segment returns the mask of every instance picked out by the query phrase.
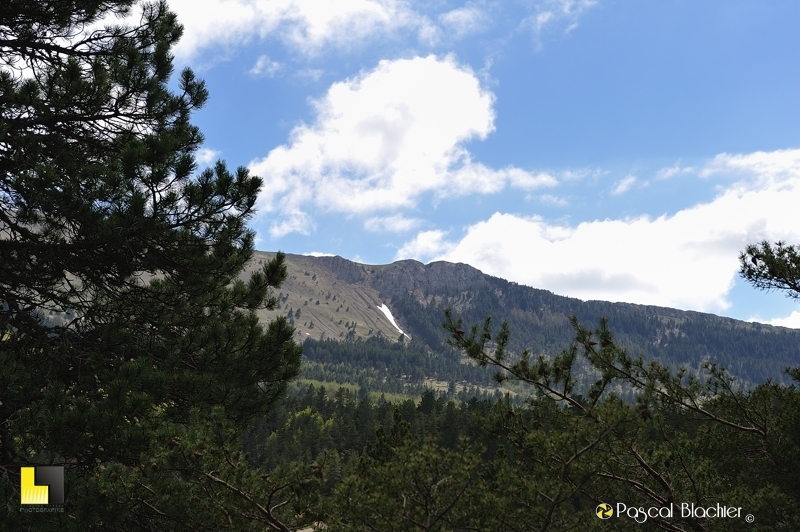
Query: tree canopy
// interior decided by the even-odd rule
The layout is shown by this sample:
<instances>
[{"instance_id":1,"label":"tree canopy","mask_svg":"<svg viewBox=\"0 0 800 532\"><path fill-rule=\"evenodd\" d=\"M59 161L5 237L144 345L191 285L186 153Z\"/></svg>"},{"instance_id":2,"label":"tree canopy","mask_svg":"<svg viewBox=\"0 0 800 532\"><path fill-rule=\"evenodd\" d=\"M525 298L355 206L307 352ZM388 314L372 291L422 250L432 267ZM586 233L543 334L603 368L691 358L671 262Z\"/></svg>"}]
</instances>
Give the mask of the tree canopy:
<instances>
[{"instance_id":1,"label":"tree canopy","mask_svg":"<svg viewBox=\"0 0 800 532\"><path fill-rule=\"evenodd\" d=\"M495 368L497 380L514 379L529 383L536 392L528 410L508 407L498 419L503 433L517 451L516 493L527 493L531 509L517 517L516 524L530 518L530 528L561 530L604 526L602 519L585 520L595 505L608 504L613 511L603 516L614 519L614 529L634 529L644 523L661 530L794 530L800 526L795 510L800 500L796 472L800 463L800 397L798 368L786 368L794 383L788 387L768 381L746 390L732 375L712 361L707 361L700 372L685 368L672 368L653 360L632 356L618 346L605 318L595 330L584 328L574 315L571 320L576 335L573 344L555 356L524 351L517 355L508 350L510 331L505 323L495 332L490 318L468 330L448 309L444 326L451 334L451 342L479 364ZM798 298L797 248L778 242L774 246L766 242L748 248L740 255L741 275L758 288L779 288ZM696 514L688 511L689 506L733 508L720 520L718 510ZM579 363L589 369L590 383L582 383L577 379ZM631 389L633 401L620 401L620 392Z\"/></svg>"},{"instance_id":2,"label":"tree canopy","mask_svg":"<svg viewBox=\"0 0 800 532\"><path fill-rule=\"evenodd\" d=\"M232 172L222 161L200 172L195 155L204 138L189 118L209 97L204 85L188 68L179 74L176 93L168 86L173 78L171 49L183 31L164 1L146 4L128 0L8 1L0 7L0 456L3 509L20 528L163 529L183 527L179 509L190 510L193 490L187 486L183 503L177 505L173 482L177 473L189 481L200 460L168 461L165 452L177 449L203 454L201 431L241 430L252 417L267 412L299 369L301 348L292 341L293 330L283 317L262 327L254 311L277 305L272 292L287 275L281 254L246 279L239 276L253 253L254 234L247 227L262 181L241 167ZM65 464L67 491L64 514L27 516L19 514L19 465ZM230 479L202 477L248 503ZM142 476L144 464L155 471L161 463L170 474ZM223 502L212 513L228 524ZM188 450L175 443L194 440L198 447ZM203 526L213 525L214 518L207 516Z\"/></svg>"},{"instance_id":3,"label":"tree canopy","mask_svg":"<svg viewBox=\"0 0 800 532\"><path fill-rule=\"evenodd\" d=\"M740 255L740 274L756 288L764 290L785 290L787 297L800 300L800 246L787 245L785 242L779 241L774 244L763 240L760 244L750 244Z\"/></svg>"},{"instance_id":4,"label":"tree canopy","mask_svg":"<svg viewBox=\"0 0 800 532\"><path fill-rule=\"evenodd\" d=\"M615 530L641 530L642 508L687 504L742 508L736 520L645 512L648 527L674 531L799 530L800 394L796 387L766 382L748 390L710 360L700 372L634 357L619 347L605 319L592 331L572 317L573 343L559 354L511 353L509 327L467 327L450 312L444 321L453 345L503 378L524 381L534 391L523 406L510 400L457 406L427 391L418 403L373 404L364 385L358 402L342 390L332 399L312 389L293 412L273 408L300 367L301 350L285 317L261 325L255 311L278 305L272 291L287 277L282 253L245 279L241 273L253 255L254 235L247 227L262 182L242 167L232 171L222 162L200 170L195 155L204 138L189 118L209 97L203 83L188 69L179 74L175 91L171 51L182 31L165 2L141 3L133 0L5 1L0 8L0 495L3 525L16 530L290 530L322 519L330 530L538 530L608 529L596 505L612 504ZM741 254L742 275L758 288L787 290L792 297L800 296L798 248L764 242ZM66 473L65 511L45 514L20 512L20 465L64 465ZM392 348L364 342L353 356L394 368ZM403 345L404 364L434 366L434 359ZM317 365L334 364L338 346L315 344ZM251 456L243 452L241 442L247 426ZM800 369L788 369L791 378L800 382ZM619 502L634 510L621 517ZM253 456L270 469L254 469Z\"/></svg>"}]
</instances>

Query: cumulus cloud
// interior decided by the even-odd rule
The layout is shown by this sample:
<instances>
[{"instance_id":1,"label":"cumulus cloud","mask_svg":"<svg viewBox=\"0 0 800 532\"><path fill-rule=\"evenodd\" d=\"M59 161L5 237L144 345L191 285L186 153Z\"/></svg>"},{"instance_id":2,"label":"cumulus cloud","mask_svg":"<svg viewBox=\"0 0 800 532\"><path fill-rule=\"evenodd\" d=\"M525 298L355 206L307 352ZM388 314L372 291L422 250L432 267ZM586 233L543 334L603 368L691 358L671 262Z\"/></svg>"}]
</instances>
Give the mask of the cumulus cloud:
<instances>
[{"instance_id":1,"label":"cumulus cloud","mask_svg":"<svg viewBox=\"0 0 800 532\"><path fill-rule=\"evenodd\" d=\"M465 236L456 242L447 242L442 231L423 231L404 246L397 256L435 259L468 263L490 274L573 297L659 305L704 311L722 311L730 306L727 296L737 276L739 252L749 243L762 240L800 242L797 209L800 198L800 150L717 156L702 171L735 173L741 177L722 191L712 201L681 210L671 216L589 221L575 226L551 224L540 218L498 213L467 228ZM794 314L785 320L796 319Z\"/></svg>"},{"instance_id":2,"label":"cumulus cloud","mask_svg":"<svg viewBox=\"0 0 800 532\"><path fill-rule=\"evenodd\" d=\"M772 319L769 323L770 325L786 327L791 328L800 329L800 311L793 311L789 316L782 318L778 318Z\"/></svg>"},{"instance_id":3,"label":"cumulus cloud","mask_svg":"<svg viewBox=\"0 0 800 532\"><path fill-rule=\"evenodd\" d=\"M276 37L294 50L303 54L315 54L326 46L346 47L373 36L405 28L424 28L427 20L410 8L406 2L395 0L339 0L335 2L313 2L302 0L204 0L201 10L193 0L170 0L170 8L176 12L185 29L184 35L175 50L178 59L187 60L204 48L239 45L253 38Z\"/></svg>"},{"instance_id":4,"label":"cumulus cloud","mask_svg":"<svg viewBox=\"0 0 800 532\"><path fill-rule=\"evenodd\" d=\"M274 237L280 237L292 233L297 233L307 235L311 233L316 227L312 218L307 214L292 208L288 208L283 211L279 221L275 221L270 228L270 234Z\"/></svg>"},{"instance_id":5,"label":"cumulus cloud","mask_svg":"<svg viewBox=\"0 0 800 532\"><path fill-rule=\"evenodd\" d=\"M454 244L445 240L447 232L439 230L422 231L413 239L402 246L397 252L395 256L395 260L412 259L423 260L447 252L453 248Z\"/></svg>"},{"instance_id":6,"label":"cumulus cloud","mask_svg":"<svg viewBox=\"0 0 800 532\"><path fill-rule=\"evenodd\" d=\"M311 222L308 209L351 214L362 214L413 207L421 194L432 193L439 197L495 193L508 186L529 190L556 184L556 178L546 173L533 174L514 167L495 169L473 161L464 144L469 140L486 138L494 129L494 95L483 88L472 70L459 64L451 57L431 56L380 62L375 69L331 86L326 95L314 102L316 121L310 125L303 124L293 130L288 144L275 148L266 157L249 164L253 173L264 177L265 185L259 200L259 211ZM283 223L270 229L274 237L293 231L308 232L310 227Z\"/></svg>"},{"instance_id":7,"label":"cumulus cloud","mask_svg":"<svg viewBox=\"0 0 800 532\"><path fill-rule=\"evenodd\" d=\"M704 168L700 172L700 177L709 177L721 174L738 180L738 186L755 189L771 185L782 185L788 187L792 186L800 169L800 150L794 149L787 149L770 152L760 151L748 154L731 154L725 153L718 155Z\"/></svg>"},{"instance_id":8,"label":"cumulus cloud","mask_svg":"<svg viewBox=\"0 0 800 532\"><path fill-rule=\"evenodd\" d=\"M298 57L314 57L329 50L349 51L379 40L383 43L395 40L403 50L416 46L435 47L485 31L493 22L490 11L484 8L484 2L468 2L463 6L442 12L437 9L442 3L428 3L411 0L338 0L334 2L303 0L204 0L200 9L195 0L170 0L169 7L176 14L185 31L173 52L180 63L196 62L201 58L211 62L228 57L236 47L261 39L277 40ZM564 26L567 32L577 26L578 18L590 7L595 4L595 0L539 0L526 8L530 14L521 25L532 28L537 36L546 28ZM134 10L127 19L127 23L136 23L141 10ZM109 18L97 24L120 22Z\"/></svg>"}]
</instances>

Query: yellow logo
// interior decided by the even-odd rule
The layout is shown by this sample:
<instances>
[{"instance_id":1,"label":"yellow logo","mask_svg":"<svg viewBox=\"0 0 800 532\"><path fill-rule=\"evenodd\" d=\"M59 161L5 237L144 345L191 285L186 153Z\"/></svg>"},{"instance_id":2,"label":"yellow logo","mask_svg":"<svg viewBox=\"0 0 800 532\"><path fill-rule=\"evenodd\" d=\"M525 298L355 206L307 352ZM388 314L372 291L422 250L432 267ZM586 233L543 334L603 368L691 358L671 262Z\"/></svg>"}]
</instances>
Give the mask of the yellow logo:
<instances>
[{"instance_id":1,"label":"yellow logo","mask_svg":"<svg viewBox=\"0 0 800 532\"><path fill-rule=\"evenodd\" d=\"M604 520L613 517L613 510L611 506L605 503L600 503L596 508L596 513L597 517Z\"/></svg>"},{"instance_id":2,"label":"yellow logo","mask_svg":"<svg viewBox=\"0 0 800 532\"><path fill-rule=\"evenodd\" d=\"M21 504L64 504L64 470L63 466L38 466L36 467L21 467Z\"/></svg>"}]
</instances>

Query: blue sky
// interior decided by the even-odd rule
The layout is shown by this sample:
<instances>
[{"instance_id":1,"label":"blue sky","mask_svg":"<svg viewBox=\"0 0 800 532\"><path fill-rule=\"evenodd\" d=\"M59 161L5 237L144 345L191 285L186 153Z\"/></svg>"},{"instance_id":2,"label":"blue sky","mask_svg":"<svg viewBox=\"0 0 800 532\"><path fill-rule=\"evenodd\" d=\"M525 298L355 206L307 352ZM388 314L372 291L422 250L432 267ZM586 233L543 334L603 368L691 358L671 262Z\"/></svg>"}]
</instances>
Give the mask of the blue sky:
<instances>
[{"instance_id":1,"label":"blue sky","mask_svg":"<svg viewBox=\"0 0 800 532\"><path fill-rule=\"evenodd\" d=\"M348 259L377 264L408 258L469 263L487 273L573 297L662 305L800 328L800 305L778 293L758 293L737 277L738 253L746 244L766 239L800 242L800 3L787 1L663 2L554 0L490 2L359 0L172 0L170 5L186 28L176 52L177 67L190 66L208 83L211 100L194 118L207 138L200 158L205 165L221 157L231 166L247 166L266 181L251 226L258 234L258 249L341 255Z\"/></svg>"}]
</instances>

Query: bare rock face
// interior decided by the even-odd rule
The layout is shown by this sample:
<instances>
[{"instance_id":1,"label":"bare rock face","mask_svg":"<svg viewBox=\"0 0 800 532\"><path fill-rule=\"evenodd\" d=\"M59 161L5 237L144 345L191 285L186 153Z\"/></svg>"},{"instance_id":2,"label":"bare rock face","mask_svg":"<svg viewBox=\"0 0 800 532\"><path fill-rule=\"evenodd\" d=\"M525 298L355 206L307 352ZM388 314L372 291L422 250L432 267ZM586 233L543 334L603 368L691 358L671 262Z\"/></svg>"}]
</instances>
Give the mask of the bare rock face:
<instances>
[{"instance_id":1,"label":"bare rock face","mask_svg":"<svg viewBox=\"0 0 800 532\"><path fill-rule=\"evenodd\" d=\"M405 294L409 292L440 293L461 292L474 289L486 285L487 281L483 273L469 265L444 262L436 262L425 266L417 261L407 260L397 262L376 271L371 281L371 285L375 288L385 297Z\"/></svg>"},{"instance_id":2,"label":"bare rock face","mask_svg":"<svg viewBox=\"0 0 800 532\"><path fill-rule=\"evenodd\" d=\"M389 299L394 295L403 294L420 289L426 284L426 268L422 263L412 260L404 260L376 269L370 281L371 286L377 290L382 297Z\"/></svg>"},{"instance_id":3,"label":"bare rock face","mask_svg":"<svg viewBox=\"0 0 800 532\"><path fill-rule=\"evenodd\" d=\"M429 284L428 290L434 292L443 291L455 291L460 292L486 286L488 285L487 276L477 269L462 263L452 263L441 261L429 264L425 267Z\"/></svg>"},{"instance_id":4,"label":"bare rock face","mask_svg":"<svg viewBox=\"0 0 800 532\"><path fill-rule=\"evenodd\" d=\"M352 284L365 282L379 292L382 297L389 299L394 296L419 291L425 293L461 292L487 286L486 276L478 270L466 264L440 261L426 265L414 260L403 260L387 265L374 266L358 264L337 256L335 257L319 257L314 259L337 276L341 281Z\"/></svg>"},{"instance_id":5,"label":"bare rock face","mask_svg":"<svg viewBox=\"0 0 800 532\"><path fill-rule=\"evenodd\" d=\"M355 340L379 336L391 340L397 339L399 332L379 309L385 304L389 306L398 326L416 341L426 343L433 352L442 348L441 309L449 307L474 324L490 314L496 322L507 321L514 331L513 349L531 348L534 353L550 352L574 341L574 333L567 316L577 315L586 326L605 316L618 331L621 344L644 355L659 357L662 362L696 368L712 354L720 364L736 370L750 383L763 382L767 377L788 384L783 368L800 364L800 331L738 321L705 314L658 307L567 298L486 275L469 265L444 262L425 264L410 259L384 265L359 264L340 257L317 257L287 254L288 278L277 294L281 302L275 311L259 310L259 316L266 324L279 315L290 315L298 341L313 339ZM275 253L259 252L243 277L255 270ZM746 346L747 356L742 358L741 344Z\"/></svg>"},{"instance_id":6,"label":"bare rock face","mask_svg":"<svg viewBox=\"0 0 800 532\"><path fill-rule=\"evenodd\" d=\"M353 284L362 282L365 278L365 265L353 262L338 256L331 257L324 256L313 259L321 264L327 269L335 274L337 278L347 283Z\"/></svg>"}]
</instances>

